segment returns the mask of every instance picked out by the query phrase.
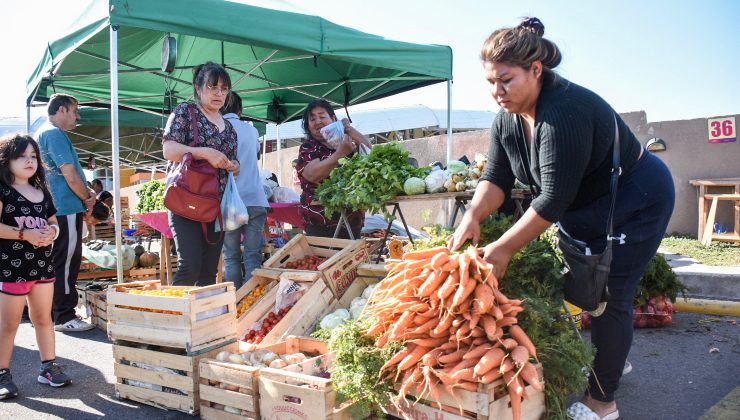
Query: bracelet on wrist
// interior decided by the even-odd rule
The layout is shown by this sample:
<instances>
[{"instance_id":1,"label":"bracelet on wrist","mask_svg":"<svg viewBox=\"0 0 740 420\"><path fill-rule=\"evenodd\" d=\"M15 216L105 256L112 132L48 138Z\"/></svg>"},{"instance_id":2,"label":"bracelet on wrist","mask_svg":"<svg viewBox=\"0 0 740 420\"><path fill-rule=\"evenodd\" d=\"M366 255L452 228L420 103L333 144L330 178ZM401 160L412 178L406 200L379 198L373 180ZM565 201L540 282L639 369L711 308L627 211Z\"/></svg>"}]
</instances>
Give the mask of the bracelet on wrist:
<instances>
[{"instance_id":1,"label":"bracelet on wrist","mask_svg":"<svg viewBox=\"0 0 740 420\"><path fill-rule=\"evenodd\" d=\"M56 240L58 237L60 233L60 228L58 224L50 224L49 226L55 230L55 234L53 239Z\"/></svg>"},{"instance_id":2,"label":"bracelet on wrist","mask_svg":"<svg viewBox=\"0 0 740 420\"><path fill-rule=\"evenodd\" d=\"M22 241L25 240L24 237L24 233L25 227L21 227L18 232L18 239Z\"/></svg>"}]
</instances>

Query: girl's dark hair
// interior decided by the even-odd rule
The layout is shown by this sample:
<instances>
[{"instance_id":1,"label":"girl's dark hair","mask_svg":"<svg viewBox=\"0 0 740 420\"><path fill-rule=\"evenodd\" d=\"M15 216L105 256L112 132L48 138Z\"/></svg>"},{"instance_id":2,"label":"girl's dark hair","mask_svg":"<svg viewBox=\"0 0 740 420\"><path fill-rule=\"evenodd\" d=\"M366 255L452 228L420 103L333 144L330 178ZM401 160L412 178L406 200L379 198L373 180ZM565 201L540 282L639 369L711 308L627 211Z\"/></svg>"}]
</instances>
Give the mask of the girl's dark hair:
<instances>
[{"instance_id":1,"label":"girl's dark hair","mask_svg":"<svg viewBox=\"0 0 740 420\"><path fill-rule=\"evenodd\" d=\"M315 99L307 105L306 109L303 114L302 121L302 128L305 134L310 137L309 122L311 112L316 108L324 108L332 119L335 120L337 119L335 112L331 104L327 101L323 99Z\"/></svg>"},{"instance_id":2,"label":"girl's dark hair","mask_svg":"<svg viewBox=\"0 0 740 420\"><path fill-rule=\"evenodd\" d=\"M104 221L110 218L111 213L111 209L101 200L97 200L93 206L91 213L92 217L100 221Z\"/></svg>"},{"instance_id":3,"label":"girl's dark hair","mask_svg":"<svg viewBox=\"0 0 740 420\"><path fill-rule=\"evenodd\" d=\"M529 69L532 63L538 60L542 62L544 76L552 81L557 77L552 70L560 64L562 57L560 52L555 43L543 37L545 29L544 25L537 17L531 17L523 20L517 27L497 29L487 38L482 47L480 57L483 62L496 62L519 66L525 69Z\"/></svg>"},{"instance_id":4,"label":"girl's dark hair","mask_svg":"<svg viewBox=\"0 0 740 420\"><path fill-rule=\"evenodd\" d=\"M51 199L51 195L46 185L45 172L40 150L36 141L31 137L22 133L11 133L0 138L0 182L9 187L13 184L15 178L10 169L10 162L15 159L22 156L30 144L36 153L37 167L36 173L29 179L29 184L42 191L47 199Z\"/></svg>"},{"instance_id":5,"label":"girl's dark hair","mask_svg":"<svg viewBox=\"0 0 740 420\"><path fill-rule=\"evenodd\" d=\"M228 72L220 65L210 61L197 66L193 70L193 82L194 96L199 103L200 99L196 88L199 87L202 89L208 84L215 87L220 82L226 85L231 91L231 81Z\"/></svg>"}]
</instances>

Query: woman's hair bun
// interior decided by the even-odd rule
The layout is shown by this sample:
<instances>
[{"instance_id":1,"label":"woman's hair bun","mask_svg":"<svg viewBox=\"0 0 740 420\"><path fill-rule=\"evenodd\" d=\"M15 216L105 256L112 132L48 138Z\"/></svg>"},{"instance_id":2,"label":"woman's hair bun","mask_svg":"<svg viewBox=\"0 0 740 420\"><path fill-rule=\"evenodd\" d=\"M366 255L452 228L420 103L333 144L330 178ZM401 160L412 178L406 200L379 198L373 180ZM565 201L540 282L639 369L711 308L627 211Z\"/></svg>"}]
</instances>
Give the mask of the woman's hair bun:
<instances>
[{"instance_id":1,"label":"woman's hair bun","mask_svg":"<svg viewBox=\"0 0 740 420\"><path fill-rule=\"evenodd\" d=\"M535 17L527 17L529 18L524 18L518 27L523 29L528 30L540 37L544 36L545 29L544 25L541 20Z\"/></svg>"}]
</instances>

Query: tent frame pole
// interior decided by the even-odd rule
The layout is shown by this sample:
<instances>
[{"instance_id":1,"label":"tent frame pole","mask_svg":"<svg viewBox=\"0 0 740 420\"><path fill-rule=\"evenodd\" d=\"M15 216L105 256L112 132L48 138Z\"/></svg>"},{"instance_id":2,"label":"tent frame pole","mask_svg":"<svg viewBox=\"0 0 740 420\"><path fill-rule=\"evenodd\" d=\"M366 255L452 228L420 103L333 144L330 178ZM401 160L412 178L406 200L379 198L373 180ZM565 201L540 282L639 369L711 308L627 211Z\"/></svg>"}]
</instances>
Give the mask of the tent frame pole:
<instances>
[{"instance_id":1,"label":"tent frame pole","mask_svg":"<svg viewBox=\"0 0 740 420\"><path fill-rule=\"evenodd\" d=\"M277 148L277 165L276 163L277 171L277 177L278 181L281 186L283 185L282 178L282 151L280 135L280 126L279 122L276 126Z\"/></svg>"},{"instance_id":2,"label":"tent frame pole","mask_svg":"<svg viewBox=\"0 0 740 420\"><path fill-rule=\"evenodd\" d=\"M115 205L114 209L116 257L117 282L122 284L123 278L121 208L120 176L119 133L118 108L119 104L118 89L118 47L117 26L110 25L110 76L111 106L110 110L111 120L111 139L113 162L114 203Z\"/></svg>"},{"instance_id":3,"label":"tent frame pole","mask_svg":"<svg viewBox=\"0 0 740 420\"><path fill-rule=\"evenodd\" d=\"M452 90L452 82L449 78L447 81L447 162L453 161L453 136L452 129L451 112Z\"/></svg>"}]
</instances>

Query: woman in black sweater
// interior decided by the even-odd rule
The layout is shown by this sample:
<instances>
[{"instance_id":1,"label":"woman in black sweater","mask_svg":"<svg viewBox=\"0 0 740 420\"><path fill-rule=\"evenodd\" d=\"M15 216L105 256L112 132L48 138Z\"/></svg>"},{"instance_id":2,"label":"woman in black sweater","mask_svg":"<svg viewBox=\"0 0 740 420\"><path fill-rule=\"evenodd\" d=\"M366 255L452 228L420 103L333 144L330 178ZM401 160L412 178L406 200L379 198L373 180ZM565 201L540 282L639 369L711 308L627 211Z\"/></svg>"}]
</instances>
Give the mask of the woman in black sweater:
<instances>
[{"instance_id":1,"label":"woman in black sweater","mask_svg":"<svg viewBox=\"0 0 740 420\"><path fill-rule=\"evenodd\" d=\"M610 296L604 313L592 320L592 341L597 350L594 368L584 400L569 409L569 414L575 418L619 418L613 392L617 389L632 341L632 303L636 287L649 261L656 251L664 234L674 206L675 194L671 174L662 161L643 149L634 135L616 112L598 95L555 74L552 70L560 63L561 55L555 44L543 38L544 26L537 18L528 18L517 27L501 29L492 33L483 45L481 56L493 97L502 109L493 123L488 165L477 188L471 205L448 244L451 249L457 249L469 238L478 243L481 221L500 207L516 179L527 183L527 167L519 152L528 156L530 175L538 194L523 217L498 240L485 247L485 259L494 264L497 277L501 278L514 254L556 222L571 236L587 243L593 254L601 253L606 246L607 220L610 202L610 178L616 121L619 137L621 174L619 178L614 216L613 257L608 285Z\"/></svg>"}]
</instances>

